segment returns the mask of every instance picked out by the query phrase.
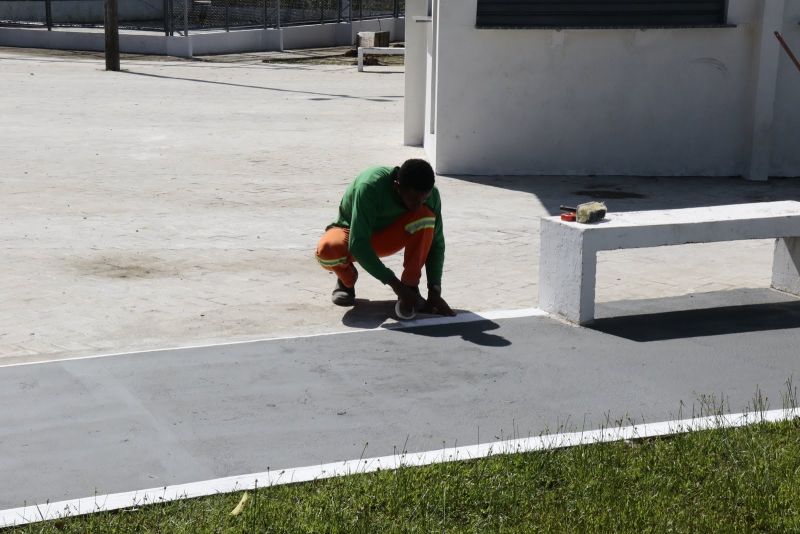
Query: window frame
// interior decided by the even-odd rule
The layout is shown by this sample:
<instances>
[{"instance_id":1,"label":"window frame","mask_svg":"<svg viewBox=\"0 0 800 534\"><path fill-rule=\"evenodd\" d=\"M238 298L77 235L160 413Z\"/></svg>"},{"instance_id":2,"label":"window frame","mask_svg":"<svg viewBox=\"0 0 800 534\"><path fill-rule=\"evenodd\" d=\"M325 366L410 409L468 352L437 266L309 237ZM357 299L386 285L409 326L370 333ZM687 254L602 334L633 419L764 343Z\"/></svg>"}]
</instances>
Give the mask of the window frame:
<instances>
[{"instance_id":1,"label":"window frame","mask_svg":"<svg viewBox=\"0 0 800 534\"><path fill-rule=\"evenodd\" d=\"M731 28L737 25L728 23L729 0L707 0L711 1L719 1L721 5L721 20L697 23L683 23L661 22L655 21L646 23L640 22L630 23L622 21L623 15L618 23L588 23L540 24L522 23L518 24L490 22L486 21L487 16L481 13L482 3L485 8L493 0L477 0L476 25L477 29L588 29L647 29L670 28ZM609 3L621 3L626 0L603 0ZM538 0L530 0L535 2Z\"/></svg>"}]
</instances>

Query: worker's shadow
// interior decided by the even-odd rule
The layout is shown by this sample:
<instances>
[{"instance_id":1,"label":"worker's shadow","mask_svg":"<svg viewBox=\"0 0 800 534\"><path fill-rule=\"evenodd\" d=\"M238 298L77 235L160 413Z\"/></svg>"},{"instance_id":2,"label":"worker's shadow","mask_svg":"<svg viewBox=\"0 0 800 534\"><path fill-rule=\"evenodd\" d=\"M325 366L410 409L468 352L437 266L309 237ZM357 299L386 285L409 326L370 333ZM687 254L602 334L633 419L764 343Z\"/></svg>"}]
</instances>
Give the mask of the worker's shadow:
<instances>
[{"instance_id":1,"label":"worker's shadow","mask_svg":"<svg viewBox=\"0 0 800 534\"><path fill-rule=\"evenodd\" d=\"M458 314L453 320L457 321L461 318L464 322L448 322L444 324L426 325L426 319L435 320L444 318L434 315L419 314L415 320L400 324L391 322L394 318L394 312L395 300L375 301L356 299L356 304L343 315L342 323L347 326L356 328L373 329L383 326L396 331L417 335L435 338L459 337L468 342L487 347L505 347L511 345L511 341L499 335L488 332L498 329L500 325L490 320L481 318L466 310L455 310Z\"/></svg>"}]
</instances>

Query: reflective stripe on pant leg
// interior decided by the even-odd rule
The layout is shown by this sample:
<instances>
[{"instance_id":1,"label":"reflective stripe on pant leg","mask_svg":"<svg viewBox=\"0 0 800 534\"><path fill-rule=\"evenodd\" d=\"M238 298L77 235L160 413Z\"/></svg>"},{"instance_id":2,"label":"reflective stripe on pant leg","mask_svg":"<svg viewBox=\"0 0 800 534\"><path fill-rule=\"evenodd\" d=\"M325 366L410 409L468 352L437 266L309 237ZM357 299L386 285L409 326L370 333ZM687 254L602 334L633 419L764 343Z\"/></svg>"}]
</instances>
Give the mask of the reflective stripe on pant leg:
<instances>
[{"instance_id":1,"label":"reflective stripe on pant leg","mask_svg":"<svg viewBox=\"0 0 800 534\"><path fill-rule=\"evenodd\" d=\"M404 228L406 232L410 234L414 234L420 230L429 229L433 229L435 226L436 217L425 217L409 222L411 223L406 224Z\"/></svg>"},{"instance_id":2,"label":"reflective stripe on pant leg","mask_svg":"<svg viewBox=\"0 0 800 534\"><path fill-rule=\"evenodd\" d=\"M317 248L316 255L317 261L324 269L334 272L344 285L352 288L356 280L356 271L352 264L355 259L349 254L348 247L349 231L343 228L333 227L326 231L320 240Z\"/></svg>"},{"instance_id":3,"label":"reflective stripe on pant leg","mask_svg":"<svg viewBox=\"0 0 800 534\"><path fill-rule=\"evenodd\" d=\"M317 260L323 268L331 268L339 265L348 264L348 258L347 256L331 260L325 260L317 256Z\"/></svg>"}]
</instances>

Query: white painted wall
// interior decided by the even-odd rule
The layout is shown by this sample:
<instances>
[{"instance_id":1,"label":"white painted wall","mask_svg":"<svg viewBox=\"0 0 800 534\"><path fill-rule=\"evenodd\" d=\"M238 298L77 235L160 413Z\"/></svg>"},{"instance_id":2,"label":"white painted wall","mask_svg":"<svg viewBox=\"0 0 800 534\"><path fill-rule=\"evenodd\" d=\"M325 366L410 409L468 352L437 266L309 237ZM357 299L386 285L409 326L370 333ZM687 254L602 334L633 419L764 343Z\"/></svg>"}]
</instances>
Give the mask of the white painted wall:
<instances>
[{"instance_id":1,"label":"white painted wall","mask_svg":"<svg viewBox=\"0 0 800 534\"><path fill-rule=\"evenodd\" d=\"M780 54L773 128L771 159L771 174L778 176L800 176L800 73L784 51L780 49ZM781 33L793 49L796 56L800 56L800 0L787 0L783 25Z\"/></svg>"},{"instance_id":2,"label":"white painted wall","mask_svg":"<svg viewBox=\"0 0 800 534\"><path fill-rule=\"evenodd\" d=\"M389 29L392 40L404 40L404 22L402 18L370 21L357 21L353 23L337 23L248 30L214 31L190 33L189 38L175 36L169 37L155 33L120 31L120 52L190 57L196 55L266 51L347 45L354 43L358 31L368 31L379 24L385 30ZM104 51L104 36L102 28L92 31L75 31L64 29L47 30L43 28L0 28L0 46L97 51Z\"/></svg>"},{"instance_id":3,"label":"white painted wall","mask_svg":"<svg viewBox=\"0 0 800 534\"><path fill-rule=\"evenodd\" d=\"M280 43L281 31L277 29L255 29L251 30L239 30L227 32L222 31L214 32L190 33L191 44L193 55L202 55L236 53L243 51L266 50L280 50Z\"/></svg>"},{"instance_id":4,"label":"white painted wall","mask_svg":"<svg viewBox=\"0 0 800 534\"><path fill-rule=\"evenodd\" d=\"M438 15L434 21L434 33L438 32L434 70L427 82L435 102L435 142L428 133L425 145L438 173L453 174L743 175L748 170L752 148L757 42L760 32L761 0L730 0L729 20L736 28L576 30L479 30L475 28L477 0L436 0ZM777 175L800 175L799 73L792 72L786 59L781 57L774 112L776 119L770 172ZM799 0L786 0L784 35L800 51Z\"/></svg>"},{"instance_id":5,"label":"white painted wall","mask_svg":"<svg viewBox=\"0 0 800 534\"><path fill-rule=\"evenodd\" d=\"M103 31L50 31L40 28L0 28L0 46L70 50L103 51L105 43ZM189 41L182 37L168 37L154 33L130 32L120 31L120 50L124 53L134 53L185 57L190 55L187 48Z\"/></svg>"}]
</instances>

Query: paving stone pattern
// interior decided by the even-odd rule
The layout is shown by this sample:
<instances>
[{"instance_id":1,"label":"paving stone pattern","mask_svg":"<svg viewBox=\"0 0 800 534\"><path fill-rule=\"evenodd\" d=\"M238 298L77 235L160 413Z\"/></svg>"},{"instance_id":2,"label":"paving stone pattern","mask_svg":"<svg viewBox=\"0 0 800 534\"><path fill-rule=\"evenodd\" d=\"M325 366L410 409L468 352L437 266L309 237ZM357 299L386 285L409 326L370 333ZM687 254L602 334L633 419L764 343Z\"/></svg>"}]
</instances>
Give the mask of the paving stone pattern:
<instances>
[{"instance_id":1,"label":"paving stone pattern","mask_svg":"<svg viewBox=\"0 0 800 534\"><path fill-rule=\"evenodd\" d=\"M335 279L317 266L313 250L322 231L333 218L345 185L364 167L375 164L398 164L408 157L425 157L422 148L402 146L403 67L378 67L365 74L350 66L267 64L259 53L208 61L151 61L146 58L125 58L122 73L104 72L102 60L92 56L47 54L0 49L0 162L0 270L0 362L4 363L372 327L386 320L393 305L391 291L364 275L358 284L359 307L348 311L330 305L329 297ZM475 311L532 307L537 305L538 218L558 211L558 205L605 197L611 210L634 210L800 198L800 179L750 183L738 178L535 177L461 177L439 177L447 242L444 295L455 308ZM599 258L597 301L659 297L769 285L771 242L759 241L602 253ZM401 266L400 256L386 262L396 270Z\"/></svg>"}]
</instances>

